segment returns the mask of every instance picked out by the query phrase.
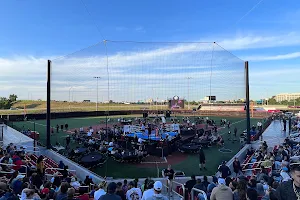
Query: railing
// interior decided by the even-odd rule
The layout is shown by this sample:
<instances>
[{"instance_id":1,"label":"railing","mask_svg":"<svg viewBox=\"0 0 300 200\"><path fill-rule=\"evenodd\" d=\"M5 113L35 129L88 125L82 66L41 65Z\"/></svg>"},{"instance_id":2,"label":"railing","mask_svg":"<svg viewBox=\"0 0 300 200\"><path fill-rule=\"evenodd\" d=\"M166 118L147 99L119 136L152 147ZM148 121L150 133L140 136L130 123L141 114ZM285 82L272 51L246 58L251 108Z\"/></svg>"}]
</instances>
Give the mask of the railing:
<instances>
[{"instance_id":1,"label":"railing","mask_svg":"<svg viewBox=\"0 0 300 200\"><path fill-rule=\"evenodd\" d=\"M78 191L79 191L83 188L85 193L89 193L90 191L90 186L79 186ZM80 193L75 193L75 196L78 196L79 194Z\"/></svg>"},{"instance_id":2,"label":"railing","mask_svg":"<svg viewBox=\"0 0 300 200\"><path fill-rule=\"evenodd\" d=\"M168 199L171 199L171 193L174 193L182 198L182 200L186 199L185 198L185 188L184 184L177 182L173 180L172 181L166 180L168 181L168 185L165 185L166 189L167 187L168 193ZM176 187L175 187L175 191L173 188L173 186L179 186L181 186L182 190L182 195L176 192ZM171 191L170 189L171 187Z\"/></svg>"},{"instance_id":3,"label":"railing","mask_svg":"<svg viewBox=\"0 0 300 200\"><path fill-rule=\"evenodd\" d=\"M241 166L245 166L250 165L259 164L267 162L270 162L268 161L256 161L258 162L249 163L241 164Z\"/></svg>"},{"instance_id":4,"label":"railing","mask_svg":"<svg viewBox=\"0 0 300 200\"><path fill-rule=\"evenodd\" d=\"M65 169L57 168L46 168L45 170L45 175L48 176L52 177L54 174L50 174L46 173L49 169L50 170L63 171ZM67 169L68 172L72 172L76 177L76 170ZM61 176L63 175L58 175Z\"/></svg>"},{"instance_id":5,"label":"railing","mask_svg":"<svg viewBox=\"0 0 300 200\"><path fill-rule=\"evenodd\" d=\"M198 192L203 194L204 200L207 200L207 196L205 192L201 190L196 188L192 188L191 195L191 200L195 200L195 192Z\"/></svg>"},{"instance_id":6,"label":"railing","mask_svg":"<svg viewBox=\"0 0 300 200\"><path fill-rule=\"evenodd\" d=\"M24 146L25 148L25 152L28 153L36 154L36 155L40 156L40 151L39 147L33 147L29 146L31 147Z\"/></svg>"},{"instance_id":7,"label":"railing","mask_svg":"<svg viewBox=\"0 0 300 200\"><path fill-rule=\"evenodd\" d=\"M22 167L25 168L25 173L18 173L26 176L27 174L27 166L25 165L19 165L2 163L1 162L0 166L5 165L5 166L9 166L13 167L18 166L19 167L20 166L22 169ZM10 174L14 173L15 170L13 170L8 172L4 171L0 171L1 174Z\"/></svg>"}]
</instances>

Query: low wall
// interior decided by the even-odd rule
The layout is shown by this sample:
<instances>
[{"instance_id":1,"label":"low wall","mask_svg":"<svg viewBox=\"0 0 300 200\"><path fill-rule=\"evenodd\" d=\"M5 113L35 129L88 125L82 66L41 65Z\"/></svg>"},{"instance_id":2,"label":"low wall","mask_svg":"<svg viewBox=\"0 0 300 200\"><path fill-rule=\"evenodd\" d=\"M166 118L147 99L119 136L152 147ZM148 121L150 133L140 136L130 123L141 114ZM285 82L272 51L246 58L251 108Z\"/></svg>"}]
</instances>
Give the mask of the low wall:
<instances>
[{"instance_id":1,"label":"low wall","mask_svg":"<svg viewBox=\"0 0 300 200\"><path fill-rule=\"evenodd\" d=\"M236 155L231 158L231 160L229 160L226 164L230 169L232 173L232 175L235 175L233 170L233 163L235 159L235 158L239 158L237 159L241 162L239 163L243 163L245 159L247 153L247 149L250 149L251 148L251 144L246 144ZM221 175L220 171L219 173L218 171L216 174L216 177L220 177Z\"/></svg>"},{"instance_id":2,"label":"low wall","mask_svg":"<svg viewBox=\"0 0 300 200\"><path fill-rule=\"evenodd\" d=\"M53 160L58 163L61 161L63 161L65 165L66 165L72 170L76 170L76 176L81 180L85 180L85 177L88 176L92 176L93 178L94 183L98 183L97 184L104 180L103 178L91 171L81 166L77 163L76 163L61 155L52 150L44 150L43 155L45 155Z\"/></svg>"}]
</instances>

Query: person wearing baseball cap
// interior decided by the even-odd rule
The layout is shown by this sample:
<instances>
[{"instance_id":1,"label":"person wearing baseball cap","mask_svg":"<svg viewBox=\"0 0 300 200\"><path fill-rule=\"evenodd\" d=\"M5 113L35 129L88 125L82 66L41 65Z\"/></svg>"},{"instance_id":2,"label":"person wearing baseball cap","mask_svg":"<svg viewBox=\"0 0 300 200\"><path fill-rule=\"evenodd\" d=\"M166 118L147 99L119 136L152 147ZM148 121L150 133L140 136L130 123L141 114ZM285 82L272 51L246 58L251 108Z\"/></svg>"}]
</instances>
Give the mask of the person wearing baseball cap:
<instances>
[{"instance_id":1,"label":"person wearing baseball cap","mask_svg":"<svg viewBox=\"0 0 300 200\"><path fill-rule=\"evenodd\" d=\"M126 192L126 196L127 200L131 200L140 199L142 198L142 192L140 188L136 187L136 183L132 181L131 181L128 186L128 191Z\"/></svg>"},{"instance_id":2,"label":"person wearing baseball cap","mask_svg":"<svg viewBox=\"0 0 300 200\"><path fill-rule=\"evenodd\" d=\"M168 198L167 197L162 195L161 193L163 186L161 182L160 181L156 181L154 184L153 190L154 188L154 194L150 197L145 200L168 200Z\"/></svg>"},{"instance_id":3,"label":"person wearing baseball cap","mask_svg":"<svg viewBox=\"0 0 300 200\"><path fill-rule=\"evenodd\" d=\"M231 188L230 188L227 186L224 178L219 178L218 181L218 186L213 189L210 198L212 200L224 200L233 199L233 194Z\"/></svg>"}]
</instances>

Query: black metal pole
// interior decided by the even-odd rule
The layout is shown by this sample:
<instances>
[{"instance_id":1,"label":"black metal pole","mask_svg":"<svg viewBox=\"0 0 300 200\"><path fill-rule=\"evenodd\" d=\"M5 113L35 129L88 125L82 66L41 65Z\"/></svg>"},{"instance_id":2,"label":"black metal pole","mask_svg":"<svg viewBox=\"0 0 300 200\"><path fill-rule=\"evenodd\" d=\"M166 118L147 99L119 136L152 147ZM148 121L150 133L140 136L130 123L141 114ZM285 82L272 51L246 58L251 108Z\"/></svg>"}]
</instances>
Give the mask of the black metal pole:
<instances>
[{"instance_id":1,"label":"black metal pole","mask_svg":"<svg viewBox=\"0 0 300 200\"><path fill-rule=\"evenodd\" d=\"M51 118L51 111L50 106L51 96L51 60L48 60L47 73L47 112L46 116L47 120L47 126L46 133L47 131L46 144L48 149L52 148L51 147L50 134L51 136L51 126L50 122Z\"/></svg>"},{"instance_id":2,"label":"black metal pole","mask_svg":"<svg viewBox=\"0 0 300 200\"><path fill-rule=\"evenodd\" d=\"M245 62L245 67L246 89L246 110L247 126L247 143L249 144L251 143L250 126L250 103L249 86L249 72L248 61Z\"/></svg>"},{"instance_id":3,"label":"black metal pole","mask_svg":"<svg viewBox=\"0 0 300 200\"><path fill-rule=\"evenodd\" d=\"M105 112L106 118L106 128L107 140L107 142L109 137L107 136L109 136L108 133L109 135L108 128L108 119L109 111L107 111Z\"/></svg>"},{"instance_id":4,"label":"black metal pole","mask_svg":"<svg viewBox=\"0 0 300 200\"><path fill-rule=\"evenodd\" d=\"M37 136L35 126L35 121L34 123L34 149L33 150L35 151L36 147L36 134ZM35 152L34 152L34 153L35 153Z\"/></svg>"}]
</instances>

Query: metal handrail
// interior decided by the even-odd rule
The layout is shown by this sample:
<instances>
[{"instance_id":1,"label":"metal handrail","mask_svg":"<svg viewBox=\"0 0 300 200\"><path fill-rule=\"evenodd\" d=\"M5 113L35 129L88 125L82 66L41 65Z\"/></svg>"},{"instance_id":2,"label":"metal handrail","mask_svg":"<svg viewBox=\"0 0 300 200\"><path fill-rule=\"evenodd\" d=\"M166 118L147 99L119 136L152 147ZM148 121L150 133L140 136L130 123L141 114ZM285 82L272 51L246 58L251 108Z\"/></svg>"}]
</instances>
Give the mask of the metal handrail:
<instances>
[{"instance_id":1,"label":"metal handrail","mask_svg":"<svg viewBox=\"0 0 300 200\"><path fill-rule=\"evenodd\" d=\"M52 176L55 174L47 174L46 171L49 170L53 170L62 171L65 169L57 168L46 168L45 171L45 175L48 176ZM66 170L69 172L74 172L74 173L76 177L76 170L68 169Z\"/></svg>"},{"instance_id":2,"label":"metal handrail","mask_svg":"<svg viewBox=\"0 0 300 200\"><path fill-rule=\"evenodd\" d=\"M169 190L170 187L166 185L165 186L168 190L168 199L170 199L170 194L171 196L170 192L172 192L176 194L182 198L182 200L186 199L185 198L185 187L183 183L175 182L177 181L172 180L169 185L171 185L171 190ZM182 195L176 192L177 191L173 189L173 183L174 183L181 186L183 190L183 194Z\"/></svg>"},{"instance_id":3,"label":"metal handrail","mask_svg":"<svg viewBox=\"0 0 300 200\"><path fill-rule=\"evenodd\" d=\"M194 195L195 191L203 194L204 200L208 200L207 197L206 193L202 190L196 188L192 188L191 195L191 200L194 200L195 198L195 193Z\"/></svg>"},{"instance_id":4,"label":"metal handrail","mask_svg":"<svg viewBox=\"0 0 300 200\"><path fill-rule=\"evenodd\" d=\"M246 169L242 170L244 173L244 171L248 171L261 170L263 168L252 168L250 169ZM273 167L271 166L267 167L263 169L269 169Z\"/></svg>"},{"instance_id":5,"label":"metal handrail","mask_svg":"<svg viewBox=\"0 0 300 200\"><path fill-rule=\"evenodd\" d=\"M260 164L266 162L270 162L268 161L259 161L251 163L241 164L241 166L245 166L253 164Z\"/></svg>"},{"instance_id":6,"label":"metal handrail","mask_svg":"<svg viewBox=\"0 0 300 200\"><path fill-rule=\"evenodd\" d=\"M27 166L25 165L17 165L13 164L1 163L0 166L2 165L9 166L13 166L11 167L18 166L25 167L25 171L26 171L25 173L19 173L25 175L26 177L27 174ZM0 172L1 173L5 173L9 174L14 172L16 170L14 170L9 172L1 171Z\"/></svg>"}]
</instances>

